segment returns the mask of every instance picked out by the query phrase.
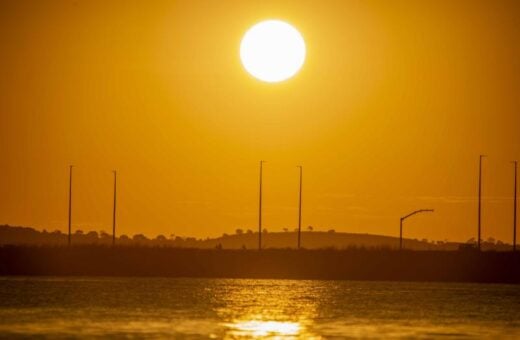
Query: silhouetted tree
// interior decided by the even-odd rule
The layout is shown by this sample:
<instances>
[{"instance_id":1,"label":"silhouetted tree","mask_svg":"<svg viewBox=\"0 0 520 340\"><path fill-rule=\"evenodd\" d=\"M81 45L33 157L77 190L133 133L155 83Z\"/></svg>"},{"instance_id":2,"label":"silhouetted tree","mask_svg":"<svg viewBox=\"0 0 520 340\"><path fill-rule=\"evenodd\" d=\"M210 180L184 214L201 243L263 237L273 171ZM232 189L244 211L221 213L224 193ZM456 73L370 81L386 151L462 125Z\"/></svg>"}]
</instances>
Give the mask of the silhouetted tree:
<instances>
[{"instance_id":1,"label":"silhouetted tree","mask_svg":"<svg viewBox=\"0 0 520 340\"><path fill-rule=\"evenodd\" d=\"M85 236L86 241L89 243L96 243L98 240L99 239L98 234L96 231L89 231Z\"/></svg>"},{"instance_id":2,"label":"silhouetted tree","mask_svg":"<svg viewBox=\"0 0 520 340\"><path fill-rule=\"evenodd\" d=\"M100 231L99 236L101 240L102 241L106 242L111 240L112 236L107 233L104 231Z\"/></svg>"},{"instance_id":3,"label":"silhouetted tree","mask_svg":"<svg viewBox=\"0 0 520 340\"><path fill-rule=\"evenodd\" d=\"M137 234L133 236L132 240L138 244L143 244L150 240L147 237L142 234Z\"/></svg>"},{"instance_id":4,"label":"silhouetted tree","mask_svg":"<svg viewBox=\"0 0 520 340\"><path fill-rule=\"evenodd\" d=\"M308 226L307 229L310 233L311 232L315 229L311 226Z\"/></svg>"},{"instance_id":5,"label":"silhouetted tree","mask_svg":"<svg viewBox=\"0 0 520 340\"><path fill-rule=\"evenodd\" d=\"M243 229L237 228L239 229L235 229L237 230L235 231L237 235L242 235L243 233Z\"/></svg>"}]
</instances>

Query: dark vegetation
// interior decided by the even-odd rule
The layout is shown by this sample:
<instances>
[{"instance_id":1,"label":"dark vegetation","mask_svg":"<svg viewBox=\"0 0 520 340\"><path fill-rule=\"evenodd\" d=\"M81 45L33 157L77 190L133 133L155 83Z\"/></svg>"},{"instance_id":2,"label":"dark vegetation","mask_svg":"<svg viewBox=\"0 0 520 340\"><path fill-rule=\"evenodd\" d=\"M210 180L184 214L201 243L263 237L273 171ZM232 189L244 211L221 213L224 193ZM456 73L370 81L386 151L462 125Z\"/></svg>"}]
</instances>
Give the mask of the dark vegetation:
<instances>
[{"instance_id":1,"label":"dark vegetation","mask_svg":"<svg viewBox=\"0 0 520 340\"><path fill-rule=\"evenodd\" d=\"M304 250L288 249L296 244L296 233L287 231L276 233L264 232L263 238L264 250L256 251L258 234L251 231L237 230L235 234L212 239L202 239L160 236L150 239L142 235L136 235L131 238L124 235L116 239L116 246L112 248L112 236L106 233L76 231L72 237L72 246L67 247L67 235L60 232L40 232L31 228L0 226L0 275L38 275L123 276L208 277L243 278L328 279L431 281L486 282L520 283L520 252L513 253L510 246L489 240L483 244L486 251L478 252L470 242L462 246L458 243L405 240L405 250L397 251L398 238L377 235L338 233L333 231L321 232L308 230L302 234Z\"/></svg>"},{"instance_id":2,"label":"dark vegetation","mask_svg":"<svg viewBox=\"0 0 520 340\"><path fill-rule=\"evenodd\" d=\"M424 251L356 248L341 250L328 249L304 250L284 249L246 250L190 249L184 248L129 246L1 246L0 251L0 275L100 276L144 276L189 277L251 278L308 279L389 280L516 283L520 283L520 252L499 252L493 251L479 252L473 249L454 251Z\"/></svg>"},{"instance_id":3,"label":"dark vegetation","mask_svg":"<svg viewBox=\"0 0 520 340\"><path fill-rule=\"evenodd\" d=\"M182 237L174 235L165 236L161 235L153 238L149 238L142 234L138 234L131 237L124 235L117 237L116 244L122 246L173 247L178 248L225 249L256 249L258 242L258 233L249 230L237 229L234 234L224 234L220 237L215 238L197 239L193 237ZM307 227L302 234L302 246L307 249L317 249L328 248L343 249L353 247L376 248L396 248L399 244L399 239L395 237L377 235L335 232L334 230L322 231L316 231L311 227ZM32 228L22 227L0 226L0 245L67 245L67 235L58 230L52 232L38 231ZM262 237L264 248L294 248L297 241L297 233L285 227L283 232L269 232L265 229ZM72 236L72 245L112 245L112 236L105 232L74 230ZM404 239L404 248L415 250L457 250L461 246L457 242ZM482 244L483 250L509 251L512 247L499 241L489 239ZM467 242L474 245L474 238Z\"/></svg>"}]
</instances>

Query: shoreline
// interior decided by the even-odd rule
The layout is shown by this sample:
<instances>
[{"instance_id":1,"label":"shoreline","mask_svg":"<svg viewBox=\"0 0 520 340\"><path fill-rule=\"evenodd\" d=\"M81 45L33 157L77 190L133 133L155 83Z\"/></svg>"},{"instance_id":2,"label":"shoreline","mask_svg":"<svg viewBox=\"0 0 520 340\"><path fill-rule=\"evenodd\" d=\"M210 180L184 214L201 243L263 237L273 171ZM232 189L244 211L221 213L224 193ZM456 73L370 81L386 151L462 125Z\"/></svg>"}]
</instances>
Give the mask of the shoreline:
<instances>
[{"instance_id":1,"label":"shoreline","mask_svg":"<svg viewBox=\"0 0 520 340\"><path fill-rule=\"evenodd\" d=\"M424 251L380 249L301 249L227 250L155 247L136 247L74 246L70 247L52 246L1 246L0 251L0 276L94 276L117 277L168 277L203 278L283 279L354 280L365 281L403 281L499 283L520 284L520 252L498 252L492 251L480 252L472 250L456 251Z\"/></svg>"}]
</instances>

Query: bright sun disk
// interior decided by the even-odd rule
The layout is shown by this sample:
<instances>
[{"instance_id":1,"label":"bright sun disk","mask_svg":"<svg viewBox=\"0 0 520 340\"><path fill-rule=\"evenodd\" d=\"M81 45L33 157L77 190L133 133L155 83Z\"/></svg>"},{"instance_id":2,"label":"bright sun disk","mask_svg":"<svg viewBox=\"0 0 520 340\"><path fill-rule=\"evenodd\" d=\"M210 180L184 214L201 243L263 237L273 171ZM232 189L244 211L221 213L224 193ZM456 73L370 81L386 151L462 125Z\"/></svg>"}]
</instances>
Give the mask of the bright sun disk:
<instances>
[{"instance_id":1,"label":"bright sun disk","mask_svg":"<svg viewBox=\"0 0 520 340\"><path fill-rule=\"evenodd\" d=\"M300 70L305 61L306 49L304 40L302 36L294 27L287 23L279 20L267 20L256 24L247 31L242 40L240 48L240 57L243 65L248 72L256 78L266 82L279 82L292 77Z\"/></svg>"}]
</instances>

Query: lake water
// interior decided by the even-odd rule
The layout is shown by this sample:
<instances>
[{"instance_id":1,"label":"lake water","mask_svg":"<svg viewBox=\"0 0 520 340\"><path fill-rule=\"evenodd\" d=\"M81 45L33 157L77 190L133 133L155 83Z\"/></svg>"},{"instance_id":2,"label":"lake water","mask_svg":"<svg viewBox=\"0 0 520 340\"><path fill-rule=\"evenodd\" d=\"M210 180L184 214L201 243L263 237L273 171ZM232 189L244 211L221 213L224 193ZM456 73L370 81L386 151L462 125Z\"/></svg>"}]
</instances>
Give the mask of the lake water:
<instances>
[{"instance_id":1,"label":"lake water","mask_svg":"<svg viewBox=\"0 0 520 340\"><path fill-rule=\"evenodd\" d=\"M381 337L520 337L520 286L506 285L384 282L326 281L211 279L125 278L0 278L0 337L30 336L57 337L132 337L240 338L261 337L282 338Z\"/></svg>"}]
</instances>

